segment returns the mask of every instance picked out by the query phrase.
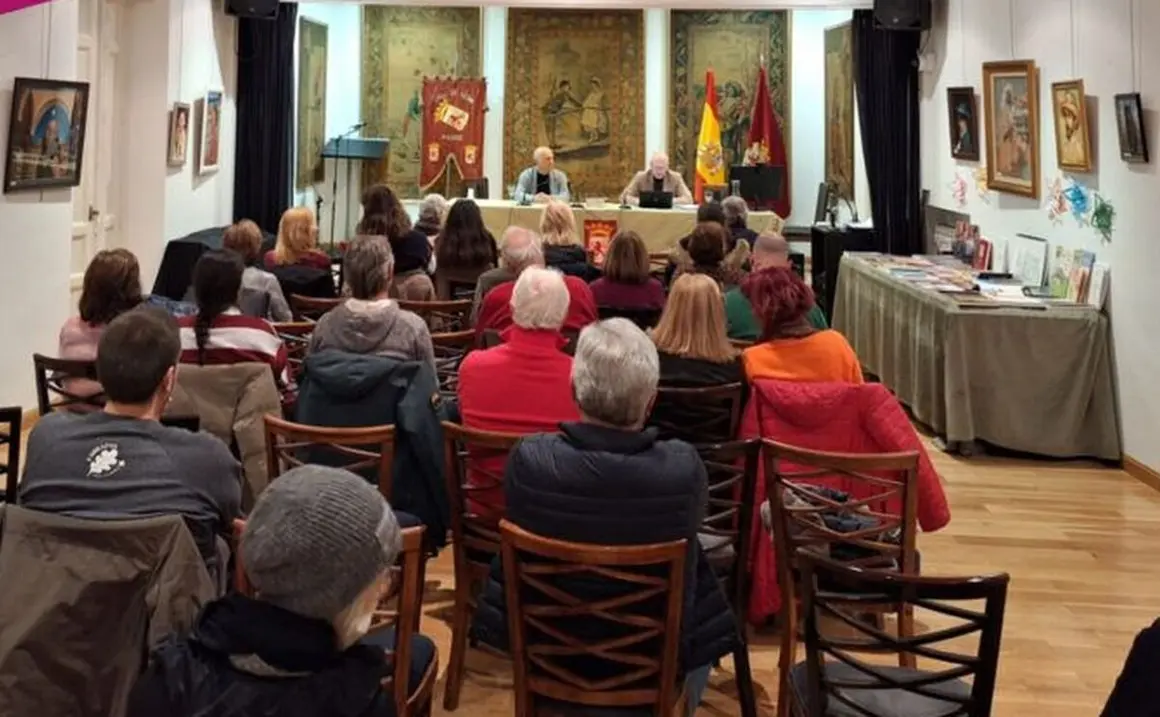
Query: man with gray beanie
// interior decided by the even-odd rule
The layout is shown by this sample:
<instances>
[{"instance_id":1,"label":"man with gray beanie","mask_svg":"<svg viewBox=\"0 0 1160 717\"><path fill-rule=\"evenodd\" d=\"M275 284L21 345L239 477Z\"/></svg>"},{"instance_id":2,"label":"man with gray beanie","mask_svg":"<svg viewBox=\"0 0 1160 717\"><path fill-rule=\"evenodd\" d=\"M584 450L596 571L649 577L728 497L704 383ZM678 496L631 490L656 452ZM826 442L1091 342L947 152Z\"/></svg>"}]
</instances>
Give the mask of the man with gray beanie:
<instances>
[{"instance_id":1,"label":"man with gray beanie","mask_svg":"<svg viewBox=\"0 0 1160 717\"><path fill-rule=\"evenodd\" d=\"M381 689L381 681L391 673L385 650L394 644L392 631L368 633L379 598L389 589L390 571L402 547L401 529L394 513L375 487L348 470L307 464L284 473L262 493L248 519L240 542L239 555L253 595L232 594L206 605L189 637L170 636L152 653L149 666L132 692L127 717L189 717L221 713L241 717L276 714L286 717L394 717L394 698ZM429 638L414 637L412 674L421 676L436 651Z\"/></svg>"}]
</instances>

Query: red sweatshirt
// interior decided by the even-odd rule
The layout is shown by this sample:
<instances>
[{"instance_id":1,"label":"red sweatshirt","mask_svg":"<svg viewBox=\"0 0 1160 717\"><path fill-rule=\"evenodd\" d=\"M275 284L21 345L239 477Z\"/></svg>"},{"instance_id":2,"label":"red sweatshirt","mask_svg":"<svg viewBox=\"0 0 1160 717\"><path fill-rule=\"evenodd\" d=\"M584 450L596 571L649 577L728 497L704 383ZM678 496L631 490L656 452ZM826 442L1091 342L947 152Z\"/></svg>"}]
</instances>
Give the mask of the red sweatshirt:
<instances>
[{"instance_id":1,"label":"red sweatshirt","mask_svg":"<svg viewBox=\"0 0 1160 717\"><path fill-rule=\"evenodd\" d=\"M477 341L487 329L492 329L501 332L512 325L512 314L510 304L515 284L514 280L499 285L490 290L482 301L475 327ZM595 300L589 286L580 278L565 275L564 279L570 295L570 304L563 328L564 332L577 332L587 325L596 321L598 317Z\"/></svg>"}]
</instances>

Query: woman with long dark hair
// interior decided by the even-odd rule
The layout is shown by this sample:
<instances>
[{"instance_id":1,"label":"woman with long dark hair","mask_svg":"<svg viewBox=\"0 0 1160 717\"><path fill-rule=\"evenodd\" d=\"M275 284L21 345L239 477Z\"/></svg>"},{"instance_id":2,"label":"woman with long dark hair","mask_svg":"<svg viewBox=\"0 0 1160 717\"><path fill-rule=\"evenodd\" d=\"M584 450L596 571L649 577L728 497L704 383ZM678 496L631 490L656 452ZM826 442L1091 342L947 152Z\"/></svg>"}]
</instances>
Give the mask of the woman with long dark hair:
<instances>
[{"instance_id":1,"label":"woman with long dark hair","mask_svg":"<svg viewBox=\"0 0 1160 717\"><path fill-rule=\"evenodd\" d=\"M481 272L496 265L498 258L498 248L495 240L484 224L481 212L476 202L466 199L460 199L453 204L448 212L444 225L436 241L436 267L460 270L477 270Z\"/></svg>"},{"instance_id":2,"label":"woman with long dark hair","mask_svg":"<svg viewBox=\"0 0 1160 717\"><path fill-rule=\"evenodd\" d=\"M379 184L367 188L362 197L363 216L356 228L356 236L385 236L389 241L395 260L396 277L400 277L416 270L425 270L430 258L431 248L426 236L413 228L411 221L398 197L387 185Z\"/></svg>"}]
</instances>

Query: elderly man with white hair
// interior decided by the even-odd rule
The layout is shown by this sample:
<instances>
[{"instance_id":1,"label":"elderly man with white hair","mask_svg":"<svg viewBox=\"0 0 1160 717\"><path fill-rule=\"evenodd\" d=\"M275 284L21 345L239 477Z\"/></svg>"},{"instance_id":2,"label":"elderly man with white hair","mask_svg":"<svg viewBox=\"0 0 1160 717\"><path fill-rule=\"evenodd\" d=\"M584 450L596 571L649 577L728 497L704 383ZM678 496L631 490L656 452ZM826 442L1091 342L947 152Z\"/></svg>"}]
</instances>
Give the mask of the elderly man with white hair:
<instances>
[{"instance_id":1,"label":"elderly man with white hair","mask_svg":"<svg viewBox=\"0 0 1160 717\"><path fill-rule=\"evenodd\" d=\"M641 192L670 192L673 196L673 202L677 204L691 204L693 200L692 194L681 175L670 169L668 155L663 152L655 152L650 160L648 168L635 174L621 194L622 203L635 205L639 203Z\"/></svg>"},{"instance_id":2,"label":"elderly man with white hair","mask_svg":"<svg viewBox=\"0 0 1160 717\"><path fill-rule=\"evenodd\" d=\"M515 280L524 269L530 266L543 266L545 262L541 238L536 232L522 227L512 226L505 230L499 242L499 266L485 271L478 277L473 298L472 318L474 322L478 316L479 309L483 299L490 290L501 284Z\"/></svg>"},{"instance_id":3,"label":"elderly man with white hair","mask_svg":"<svg viewBox=\"0 0 1160 717\"><path fill-rule=\"evenodd\" d=\"M760 334L760 321L755 315L751 302L746 298L739 287L735 287L725 293L725 309L729 338L744 341L756 341ZM766 231L757 236L753 243L752 253L750 255L751 275L766 269L790 266L790 247L788 241L779 233L772 231ZM828 325L824 312L815 304L809 311L806 317L810 325L817 330L827 329Z\"/></svg>"},{"instance_id":4,"label":"elderly man with white hair","mask_svg":"<svg viewBox=\"0 0 1160 717\"><path fill-rule=\"evenodd\" d=\"M566 202L570 200L569 180L564 172L555 168L553 150L547 146L539 146L533 152L534 166L525 169L519 176L516 183L513 199L518 203L525 204L533 202L544 203L553 198Z\"/></svg>"},{"instance_id":5,"label":"elderly man with white hair","mask_svg":"<svg viewBox=\"0 0 1160 717\"><path fill-rule=\"evenodd\" d=\"M655 429L643 429L656 396L659 376L658 352L650 338L633 323L620 317L597 322L581 332L570 378L581 421L561 424L559 433L546 433L521 439L509 455L505 475L506 518L525 530L553 539L604 545L639 545L686 539L690 555L682 626L680 663L686 674L691 716L707 681L710 664L733 650L740 638L732 611L697 541L706 510L708 496L706 468L693 446L678 440L658 440ZM500 649L508 646L502 569L495 563L475 619L477 637ZM570 589L579 599L608 599L614 596L597 584ZM595 660L590 664L593 679L624 666Z\"/></svg>"}]
</instances>

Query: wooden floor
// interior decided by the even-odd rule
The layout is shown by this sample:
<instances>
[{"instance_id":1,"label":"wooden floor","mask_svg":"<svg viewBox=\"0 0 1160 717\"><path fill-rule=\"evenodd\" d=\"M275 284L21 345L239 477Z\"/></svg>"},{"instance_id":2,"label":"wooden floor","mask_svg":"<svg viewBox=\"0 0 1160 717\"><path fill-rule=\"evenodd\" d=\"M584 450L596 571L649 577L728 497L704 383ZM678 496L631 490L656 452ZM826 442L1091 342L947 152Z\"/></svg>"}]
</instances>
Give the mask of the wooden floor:
<instances>
[{"instance_id":1,"label":"wooden floor","mask_svg":"<svg viewBox=\"0 0 1160 717\"><path fill-rule=\"evenodd\" d=\"M984 458L954 459L932 449L931 453L946 484L953 518L946 530L919 538L925 573L962 575L1006 571L1012 576L1004 630L995 717L1090 717L1099 713L1136 632L1160 615L1160 563L1155 556L1160 540L1160 496L1122 472L1083 463L1056 463ZM473 717L511 716L511 672L503 661L469 650L467 677L458 714ZM439 584L428 593L422 630L438 643L441 671L445 670L449 647L448 611L452 581L451 552L446 551L428 567L428 579ZM751 659L762 715L773 715L776 689L777 639L773 633L752 636ZM732 666L728 661L713 674L712 685L699 717L740 714L732 695ZM434 714L443 715L441 675Z\"/></svg>"}]
</instances>

